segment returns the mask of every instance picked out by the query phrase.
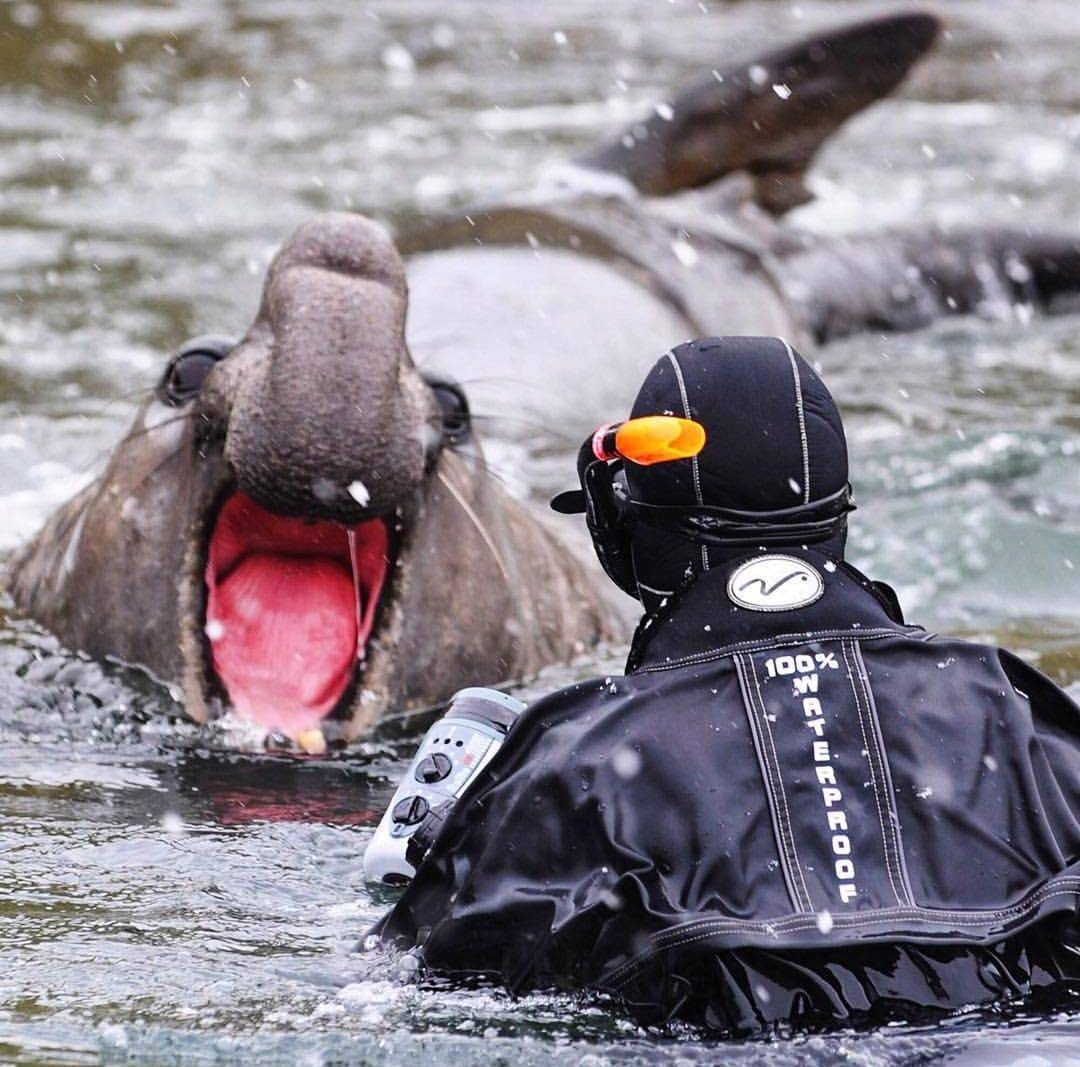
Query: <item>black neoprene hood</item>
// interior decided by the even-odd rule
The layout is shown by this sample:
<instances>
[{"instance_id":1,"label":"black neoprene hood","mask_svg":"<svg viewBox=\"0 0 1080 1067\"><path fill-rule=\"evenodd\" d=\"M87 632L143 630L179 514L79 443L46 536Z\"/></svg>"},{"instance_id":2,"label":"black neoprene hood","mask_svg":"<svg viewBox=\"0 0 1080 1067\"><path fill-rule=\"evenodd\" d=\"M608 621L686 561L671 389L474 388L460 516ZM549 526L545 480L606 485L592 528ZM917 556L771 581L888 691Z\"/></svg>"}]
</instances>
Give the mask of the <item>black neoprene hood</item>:
<instances>
[{"instance_id":1,"label":"black neoprene hood","mask_svg":"<svg viewBox=\"0 0 1080 1067\"><path fill-rule=\"evenodd\" d=\"M838 557L843 555L849 462L844 431L837 405L819 375L785 340L774 337L730 337L693 340L679 345L658 360L643 383L633 407L632 417L667 413L696 420L706 428L707 442L697 458L645 467L626 463L629 496L644 505L632 534L633 558L640 594L647 607L654 595L667 595L679 586L689 570L701 571L758 544L754 525L741 535L724 528L708 538L673 529L677 511L649 513L651 508L724 509L753 514L762 527L775 527L760 535L761 546L821 542ZM833 520L825 532L807 532L806 518Z\"/></svg>"},{"instance_id":2,"label":"black neoprene hood","mask_svg":"<svg viewBox=\"0 0 1080 1067\"><path fill-rule=\"evenodd\" d=\"M845 435L838 409L825 384L805 359L781 338L729 337L694 340L677 346L654 364L637 395L631 417L665 413L693 419L705 427L708 440L696 459L649 466L628 465L628 481L633 497L654 504L695 504L756 511L783 510L831 496L844 488L849 477Z\"/></svg>"}]
</instances>

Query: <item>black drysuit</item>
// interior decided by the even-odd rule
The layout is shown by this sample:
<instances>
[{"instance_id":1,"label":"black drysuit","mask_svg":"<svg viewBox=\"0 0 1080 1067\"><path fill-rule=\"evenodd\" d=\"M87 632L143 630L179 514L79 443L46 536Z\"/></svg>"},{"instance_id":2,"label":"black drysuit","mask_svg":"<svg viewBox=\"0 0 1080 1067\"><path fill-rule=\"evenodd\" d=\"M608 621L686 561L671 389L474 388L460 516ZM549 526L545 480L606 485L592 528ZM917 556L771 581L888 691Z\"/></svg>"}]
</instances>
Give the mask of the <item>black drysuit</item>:
<instances>
[{"instance_id":1,"label":"black drysuit","mask_svg":"<svg viewBox=\"0 0 1080 1067\"><path fill-rule=\"evenodd\" d=\"M494 975L512 987L590 987L615 993L643 1021L682 1017L728 1032L749 1032L779 1021L812 1024L880 1019L1060 986L1080 976L1076 912L1080 891L1080 709L1050 681L1008 652L933 635L902 623L895 596L843 562L848 455L840 415L822 380L790 346L776 338L722 338L688 342L659 360L640 391L633 415L676 414L704 424L709 438L698 458L625 471L635 522L589 527L609 574L651 609L638 629L625 677L583 682L540 701L526 712L501 751L460 801L412 884L379 929L385 938L419 951L434 971Z\"/></svg>"}]
</instances>

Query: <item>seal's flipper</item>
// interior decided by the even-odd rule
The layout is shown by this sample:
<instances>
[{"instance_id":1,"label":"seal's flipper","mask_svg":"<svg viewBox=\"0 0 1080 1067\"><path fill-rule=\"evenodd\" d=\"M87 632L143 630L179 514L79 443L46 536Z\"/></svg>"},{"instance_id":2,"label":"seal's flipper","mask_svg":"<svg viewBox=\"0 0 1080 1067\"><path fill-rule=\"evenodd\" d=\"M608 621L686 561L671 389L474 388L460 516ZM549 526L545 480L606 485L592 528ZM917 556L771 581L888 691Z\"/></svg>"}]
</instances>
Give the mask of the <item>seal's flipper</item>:
<instances>
[{"instance_id":1,"label":"seal's flipper","mask_svg":"<svg viewBox=\"0 0 1080 1067\"><path fill-rule=\"evenodd\" d=\"M586 167L621 174L645 194L658 195L699 187L735 170L746 169L755 177L757 201L777 215L811 198L803 183L803 174L821 145L847 118L887 94L900 83L914 63L931 47L941 27L937 17L923 13L904 13L868 19L820 34L711 75L682 92L669 108L660 108L649 120L629 127L619 138L588 153L576 162Z\"/></svg>"},{"instance_id":2,"label":"seal's flipper","mask_svg":"<svg viewBox=\"0 0 1080 1067\"><path fill-rule=\"evenodd\" d=\"M910 331L948 314L997 314L1013 305L1053 309L1060 302L1075 308L1074 295L1080 292L1080 234L1059 234L1002 227L951 229L925 226L866 235L821 238L804 236L787 249L775 249L774 264L778 281L810 333L821 343L864 330Z\"/></svg>"}]
</instances>

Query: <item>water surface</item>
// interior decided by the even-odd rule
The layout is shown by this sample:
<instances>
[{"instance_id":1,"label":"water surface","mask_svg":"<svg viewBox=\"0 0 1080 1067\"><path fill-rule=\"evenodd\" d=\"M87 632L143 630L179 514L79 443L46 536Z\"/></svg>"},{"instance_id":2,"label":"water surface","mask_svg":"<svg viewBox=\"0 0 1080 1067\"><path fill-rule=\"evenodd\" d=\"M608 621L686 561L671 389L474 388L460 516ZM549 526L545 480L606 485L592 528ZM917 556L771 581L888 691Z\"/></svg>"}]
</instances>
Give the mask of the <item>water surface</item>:
<instances>
[{"instance_id":1,"label":"water surface","mask_svg":"<svg viewBox=\"0 0 1080 1067\"><path fill-rule=\"evenodd\" d=\"M191 334L244 329L269 258L290 228L321 209L363 209L392 224L524 186L543 163L572 154L692 76L745 51L868 10L845 1L713 3L612 0L385 2L347 6L324 0L199 0L181 5L73 1L0 5L0 551L12 548L97 471L172 347ZM715 1047L694 1033L644 1034L598 1001L427 988L405 983L388 961L353 952L357 939L390 898L363 885L358 859L412 746L387 734L333 760L225 752L220 736L185 723L168 693L127 668L88 664L3 608L0 628L0 1061L19 1063L558 1063L979 1064L1080 1062L1080 1008L960 1014L946 1024ZM852 545L856 564L897 585L910 616L933 627L1003 640L1080 694L1080 313L1049 319L991 306L983 318L953 319L916 335L858 337L813 354L848 418L858 501ZM952 34L900 95L854 121L824 152L812 181L820 197L792 222L828 233L930 220L1074 226L1080 216L1080 14L1068 0L1006 4L958 0L946 6ZM573 470L567 452L526 464L493 423L493 451L511 482L538 499ZM549 674L524 688L528 697L580 676L620 669L614 656Z\"/></svg>"}]
</instances>

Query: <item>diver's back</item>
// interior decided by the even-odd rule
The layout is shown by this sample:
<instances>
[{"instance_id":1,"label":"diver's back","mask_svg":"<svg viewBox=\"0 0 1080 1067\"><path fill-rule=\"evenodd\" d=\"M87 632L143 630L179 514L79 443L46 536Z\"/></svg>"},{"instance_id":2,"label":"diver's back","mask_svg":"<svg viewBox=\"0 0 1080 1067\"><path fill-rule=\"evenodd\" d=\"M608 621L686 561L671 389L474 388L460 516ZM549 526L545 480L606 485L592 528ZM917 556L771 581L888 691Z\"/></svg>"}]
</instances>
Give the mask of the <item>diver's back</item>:
<instances>
[{"instance_id":1,"label":"diver's back","mask_svg":"<svg viewBox=\"0 0 1080 1067\"><path fill-rule=\"evenodd\" d=\"M639 1018L656 1022L674 1014L738 1032L781 1020L818 1022L882 1017L917 1006L948 1008L1080 977L1072 925L1080 893L1078 709L1050 682L1007 652L931 635L896 621L872 582L810 550L792 550L783 575L743 594L764 595L788 574L822 583L811 601L779 613L734 610L729 595L738 566L716 567L640 630L626 677L576 685L529 708L478 788L465 797L387 925L386 933L423 937L423 956L435 970L497 973L514 988L569 983L603 989L625 999Z\"/></svg>"}]
</instances>

